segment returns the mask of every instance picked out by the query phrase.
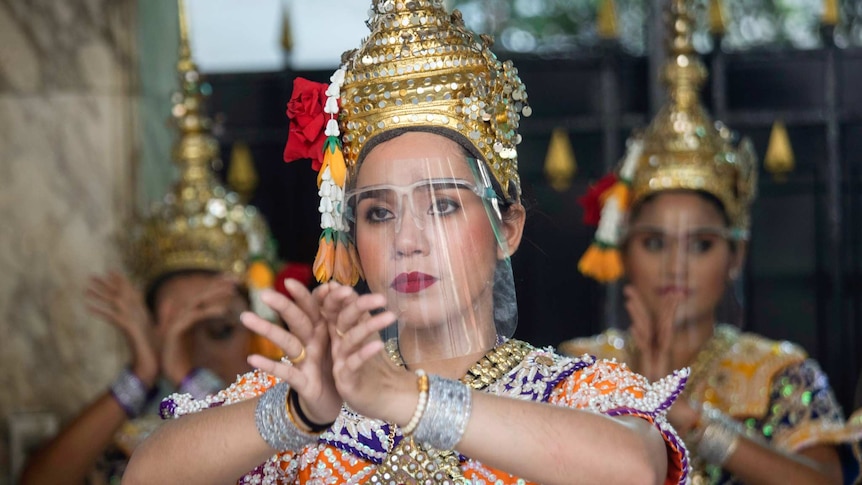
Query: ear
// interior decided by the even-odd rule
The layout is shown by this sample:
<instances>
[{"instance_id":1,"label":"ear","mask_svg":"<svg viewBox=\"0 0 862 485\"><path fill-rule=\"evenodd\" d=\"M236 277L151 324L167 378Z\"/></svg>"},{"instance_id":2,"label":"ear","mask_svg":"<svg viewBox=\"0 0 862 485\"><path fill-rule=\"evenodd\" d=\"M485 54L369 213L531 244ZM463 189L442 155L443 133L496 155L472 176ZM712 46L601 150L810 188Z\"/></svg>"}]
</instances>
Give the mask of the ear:
<instances>
[{"instance_id":1,"label":"ear","mask_svg":"<svg viewBox=\"0 0 862 485\"><path fill-rule=\"evenodd\" d=\"M741 273L744 266L745 258L747 254L747 241L737 241L736 251L732 254L730 264L728 270L728 278L731 280L736 280Z\"/></svg>"},{"instance_id":2,"label":"ear","mask_svg":"<svg viewBox=\"0 0 862 485\"><path fill-rule=\"evenodd\" d=\"M502 236L504 237L509 254L505 254L502 249L498 249L498 259L504 259L511 256L518 248L522 239L526 216L526 211L523 205L519 203L515 203L510 206L501 224Z\"/></svg>"}]
</instances>

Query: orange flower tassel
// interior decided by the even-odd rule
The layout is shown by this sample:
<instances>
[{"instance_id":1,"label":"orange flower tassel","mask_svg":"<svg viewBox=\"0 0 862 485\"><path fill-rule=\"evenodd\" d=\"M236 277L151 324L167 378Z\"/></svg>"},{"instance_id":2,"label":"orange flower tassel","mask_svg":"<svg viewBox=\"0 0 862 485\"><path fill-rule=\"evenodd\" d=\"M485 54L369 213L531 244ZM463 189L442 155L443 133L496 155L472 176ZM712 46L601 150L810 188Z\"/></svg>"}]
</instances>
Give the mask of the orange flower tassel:
<instances>
[{"instance_id":1,"label":"orange flower tassel","mask_svg":"<svg viewBox=\"0 0 862 485\"><path fill-rule=\"evenodd\" d=\"M249 287L259 289L272 287L274 283L274 272L266 262L259 260L253 262L248 268L246 276L246 281Z\"/></svg>"},{"instance_id":2,"label":"orange flower tassel","mask_svg":"<svg viewBox=\"0 0 862 485\"><path fill-rule=\"evenodd\" d=\"M602 245L594 242L588 249L579 261L578 268L581 273L598 281L604 283L615 281L621 277L624 273L621 255L616 247L602 247Z\"/></svg>"},{"instance_id":3,"label":"orange flower tassel","mask_svg":"<svg viewBox=\"0 0 862 485\"><path fill-rule=\"evenodd\" d=\"M335 241L333 236L333 232L330 228L323 231L319 243L318 251L313 266L313 270L316 280L322 283L327 282L332 278L334 269L335 247Z\"/></svg>"},{"instance_id":4,"label":"orange flower tassel","mask_svg":"<svg viewBox=\"0 0 862 485\"><path fill-rule=\"evenodd\" d=\"M358 268L354 264L354 260L351 254L351 244L348 239L344 234L340 234L337 238L335 253L334 270L334 279L340 283L346 285L353 286L358 282L359 276Z\"/></svg>"}]
</instances>

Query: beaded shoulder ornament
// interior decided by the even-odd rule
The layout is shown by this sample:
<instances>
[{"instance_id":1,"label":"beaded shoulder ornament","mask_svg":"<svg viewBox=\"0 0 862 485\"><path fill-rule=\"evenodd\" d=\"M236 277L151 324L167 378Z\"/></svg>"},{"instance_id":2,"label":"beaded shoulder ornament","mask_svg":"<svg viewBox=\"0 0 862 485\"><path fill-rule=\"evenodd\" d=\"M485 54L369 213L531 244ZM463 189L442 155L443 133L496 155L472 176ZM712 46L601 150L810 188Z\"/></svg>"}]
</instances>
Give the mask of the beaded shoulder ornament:
<instances>
[{"instance_id":1,"label":"beaded shoulder ornament","mask_svg":"<svg viewBox=\"0 0 862 485\"><path fill-rule=\"evenodd\" d=\"M668 90L668 102L661 108L652 122L642 133L636 133L628 140L626 153L618 169L595 184L580 201L584 208L584 223L598 226L593 243L579 261L580 272L601 282L613 282L623 275L623 268L619 247L623 237L623 228L631 208L652 194L673 190L691 190L711 194L720 201L730 221L732 238L748 239L750 206L755 196L757 176L756 157L751 142L747 139L738 140L738 136L720 122L713 122L699 102L699 90L707 76L706 69L694 50L691 37L695 27L687 0L672 0L667 18L670 37L668 47L668 61L663 70L662 79Z\"/></svg>"}]
</instances>

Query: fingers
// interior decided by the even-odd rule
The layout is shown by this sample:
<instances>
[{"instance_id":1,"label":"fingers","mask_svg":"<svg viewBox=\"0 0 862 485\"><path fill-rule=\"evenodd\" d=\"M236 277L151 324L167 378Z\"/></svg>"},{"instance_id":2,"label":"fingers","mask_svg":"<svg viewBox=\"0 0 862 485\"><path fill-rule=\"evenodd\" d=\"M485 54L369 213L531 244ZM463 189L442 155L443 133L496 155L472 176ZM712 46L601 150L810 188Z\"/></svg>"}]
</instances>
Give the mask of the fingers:
<instances>
[{"instance_id":1,"label":"fingers","mask_svg":"<svg viewBox=\"0 0 862 485\"><path fill-rule=\"evenodd\" d=\"M87 283L85 290L85 304L88 312L118 327L130 327L138 323L144 324L148 322L146 309L144 307L142 294L121 274L114 271L103 276L92 276ZM140 319L144 322L135 322Z\"/></svg>"},{"instance_id":2,"label":"fingers","mask_svg":"<svg viewBox=\"0 0 862 485\"><path fill-rule=\"evenodd\" d=\"M248 364L263 371L278 377L286 381L294 389L301 394L308 385L308 379L304 374L291 364L287 362L275 361L257 354L249 355L247 359Z\"/></svg>"},{"instance_id":3,"label":"fingers","mask_svg":"<svg viewBox=\"0 0 862 485\"><path fill-rule=\"evenodd\" d=\"M677 313L683 298L681 295L671 295L662 301L661 314L657 322L656 335L656 345L660 351L669 349L672 334L675 323L677 319Z\"/></svg>"},{"instance_id":4,"label":"fingers","mask_svg":"<svg viewBox=\"0 0 862 485\"><path fill-rule=\"evenodd\" d=\"M221 301L234 295L237 291L237 285L232 281L225 278L218 278L210 284L200 293L194 296L190 301L191 304L199 306Z\"/></svg>"},{"instance_id":5,"label":"fingers","mask_svg":"<svg viewBox=\"0 0 862 485\"><path fill-rule=\"evenodd\" d=\"M652 318L643 300L637 290L631 285L627 285L623 290L623 294L626 299L625 306L632 321L632 330L637 329L642 332L652 333Z\"/></svg>"},{"instance_id":6,"label":"fingers","mask_svg":"<svg viewBox=\"0 0 862 485\"><path fill-rule=\"evenodd\" d=\"M286 359L275 361L257 354L248 356L247 361L251 366L276 376L286 381L299 393L303 393L309 384L308 377L289 361L289 359L304 356L306 350L302 342L297 337L286 330L266 320L251 312L244 312L240 318L242 323L250 330L268 339L280 347L285 353Z\"/></svg>"},{"instance_id":7,"label":"fingers","mask_svg":"<svg viewBox=\"0 0 862 485\"><path fill-rule=\"evenodd\" d=\"M293 299L292 300L284 295L273 290L266 290L261 293L261 301L278 313L287 324L291 331L296 334L304 341L311 338L315 321L319 320L319 305L305 286L294 280L286 280L285 283Z\"/></svg>"},{"instance_id":8,"label":"fingers","mask_svg":"<svg viewBox=\"0 0 862 485\"><path fill-rule=\"evenodd\" d=\"M339 336L343 336L345 332L349 331L366 313L385 307L386 303L385 297L379 294L357 295L353 289L348 287L343 287L333 291L327 301L324 307L327 311L334 311L337 315L334 320L336 332Z\"/></svg>"},{"instance_id":9,"label":"fingers","mask_svg":"<svg viewBox=\"0 0 862 485\"><path fill-rule=\"evenodd\" d=\"M122 320L118 313L111 305L98 301L85 301L85 307L90 314L95 316L114 326L120 326Z\"/></svg>"},{"instance_id":10,"label":"fingers","mask_svg":"<svg viewBox=\"0 0 862 485\"><path fill-rule=\"evenodd\" d=\"M181 299L180 296L169 294L162 299L159 326L167 334L181 334L187 331L202 319L223 316L227 310L230 301L236 293L236 286L231 280L224 278L219 278L202 291L189 298Z\"/></svg>"},{"instance_id":11,"label":"fingers","mask_svg":"<svg viewBox=\"0 0 862 485\"><path fill-rule=\"evenodd\" d=\"M289 358L296 358L304 352L304 344L297 336L251 312L244 312L240 317L242 324L250 330L266 338L271 341L284 351L285 355Z\"/></svg>"},{"instance_id":12,"label":"fingers","mask_svg":"<svg viewBox=\"0 0 862 485\"><path fill-rule=\"evenodd\" d=\"M375 356L384 349L384 343L380 340L376 340L368 343L359 348L356 352L350 354L344 362L343 367L351 372L356 372L370 359Z\"/></svg>"},{"instance_id":13,"label":"fingers","mask_svg":"<svg viewBox=\"0 0 862 485\"><path fill-rule=\"evenodd\" d=\"M343 286L336 284L330 284L329 289L325 291L327 294L321 307L321 312L325 320L331 324L336 322L343 308L355 301L359 296L352 287ZM343 333L344 329L339 328L338 333Z\"/></svg>"},{"instance_id":14,"label":"fingers","mask_svg":"<svg viewBox=\"0 0 862 485\"><path fill-rule=\"evenodd\" d=\"M174 318L167 321L168 325L165 328L165 335L169 337L174 336L184 335L198 323L211 319L220 318L225 316L225 309L223 305L213 304L203 306L187 307Z\"/></svg>"},{"instance_id":15,"label":"fingers","mask_svg":"<svg viewBox=\"0 0 862 485\"><path fill-rule=\"evenodd\" d=\"M382 346L378 332L395 322L397 317L391 312L385 311L372 316L369 312L380 307L385 300L381 295L362 295L343 308L331 330L337 337L333 339L333 359L339 356L354 365L361 365L353 360L358 359L363 363L368 355L372 355L383 347L372 346L373 350L366 348L369 343L379 342Z\"/></svg>"}]
</instances>

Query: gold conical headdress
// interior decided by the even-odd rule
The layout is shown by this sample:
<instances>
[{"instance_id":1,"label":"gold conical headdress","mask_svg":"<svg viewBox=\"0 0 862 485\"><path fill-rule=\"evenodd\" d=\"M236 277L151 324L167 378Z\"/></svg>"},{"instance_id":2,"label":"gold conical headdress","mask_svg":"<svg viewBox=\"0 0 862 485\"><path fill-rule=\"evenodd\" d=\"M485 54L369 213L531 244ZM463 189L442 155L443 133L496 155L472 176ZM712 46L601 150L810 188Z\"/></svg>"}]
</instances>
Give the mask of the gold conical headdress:
<instances>
[{"instance_id":1,"label":"gold conical headdress","mask_svg":"<svg viewBox=\"0 0 862 485\"><path fill-rule=\"evenodd\" d=\"M522 140L517 132L521 114L530 115L525 88L511 62L501 62L490 50L493 41L487 35L478 38L464 27L460 12L446 13L442 0L374 0L371 19L367 23L372 32L360 49L347 54L342 92L342 109L339 123L342 127L345 160L349 168L355 166L367 143L380 134L396 129L437 127L452 132L487 161L494 175L506 194L518 195L519 185L516 146Z\"/></svg>"},{"instance_id":2,"label":"gold conical headdress","mask_svg":"<svg viewBox=\"0 0 862 485\"><path fill-rule=\"evenodd\" d=\"M629 138L627 152L612 180L599 184L584 199L588 214L597 205L601 205L601 215L594 242L578 263L581 272L600 281L612 281L622 276L622 264L618 250L622 227L629 209L652 194L672 190L692 190L710 194L720 201L728 217L733 236L740 239L747 238L750 224L749 210L755 196L757 178L756 157L751 143L746 138L736 144L734 135L724 124L713 122L699 101L700 88L707 78L706 69L694 50L691 37L694 25L686 0L671 0L668 27L669 34L668 59L661 76L668 90L668 100L645 130Z\"/></svg>"},{"instance_id":3,"label":"gold conical headdress","mask_svg":"<svg viewBox=\"0 0 862 485\"><path fill-rule=\"evenodd\" d=\"M131 257L134 273L148 287L161 277L176 271L197 269L231 273L244 279L249 262L257 257L271 261L274 254L267 225L254 207L241 205L239 195L228 190L218 182L210 168L211 161L218 155L218 145L211 133L211 121L203 112L204 93L205 85L191 57L182 0L179 0L180 24L180 39L179 58L177 66L181 89L174 94L172 114L180 136L173 148L173 161L179 165L180 176L160 203L155 204L136 231Z\"/></svg>"},{"instance_id":4,"label":"gold conical headdress","mask_svg":"<svg viewBox=\"0 0 862 485\"><path fill-rule=\"evenodd\" d=\"M723 205L733 229L744 237L749 229L749 212L756 190L756 157L751 144L746 138L736 145L733 132L721 123L713 121L699 102L699 91L707 76L706 69L695 52L691 41L694 25L686 0L672 0L670 9L668 61L663 70L663 80L668 89L668 101L659 111L640 139L642 149L631 183L633 204L652 194L664 190L686 189L706 192L716 197Z\"/></svg>"}]
</instances>

